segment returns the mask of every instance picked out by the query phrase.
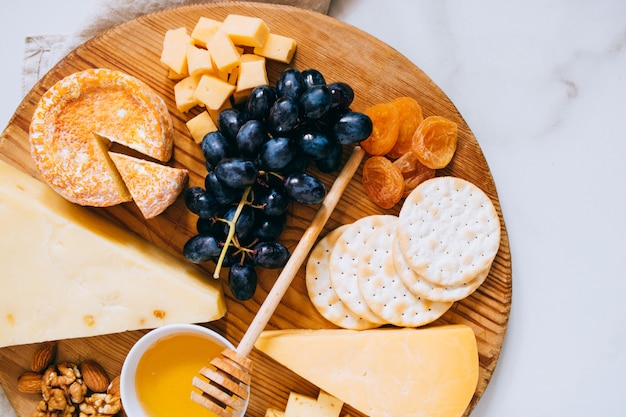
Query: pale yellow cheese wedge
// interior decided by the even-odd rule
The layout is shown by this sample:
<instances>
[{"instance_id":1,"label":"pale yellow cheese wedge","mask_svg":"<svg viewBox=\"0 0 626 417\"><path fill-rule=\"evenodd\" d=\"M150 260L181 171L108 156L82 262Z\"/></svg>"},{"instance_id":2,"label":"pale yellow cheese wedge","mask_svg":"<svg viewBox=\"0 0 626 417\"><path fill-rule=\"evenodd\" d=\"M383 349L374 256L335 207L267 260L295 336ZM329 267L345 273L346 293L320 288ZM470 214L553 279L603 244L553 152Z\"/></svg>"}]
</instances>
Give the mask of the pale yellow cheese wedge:
<instances>
[{"instance_id":1,"label":"pale yellow cheese wedge","mask_svg":"<svg viewBox=\"0 0 626 417\"><path fill-rule=\"evenodd\" d=\"M463 325L450 325L421 329L401 328L362 330L336 329L308 330L303 329L291 330L264 331L256 343L255 347L320 388L370 417L407 416L456 417L462 416L474 395L478 379L479 365L475 335L470 327Z\"/></svg>"},{"instance_id":2,"label":"pale yellow cheese wedge","mask_svg":"<svg viewBox=\"0 0 626 417\"><path fill-rule=\"evenodd\" d=\"M171 323L201 323L219 319L227 312L221 284L190 264L162 250L131 232L105 220L88 209L72 204L59 196L47 186L0 160L0 227L3 237L0 241L0 250L3 259L0 286L0 347L121 332L128 330L154 328Z\"/></svg>"}]
</instances>

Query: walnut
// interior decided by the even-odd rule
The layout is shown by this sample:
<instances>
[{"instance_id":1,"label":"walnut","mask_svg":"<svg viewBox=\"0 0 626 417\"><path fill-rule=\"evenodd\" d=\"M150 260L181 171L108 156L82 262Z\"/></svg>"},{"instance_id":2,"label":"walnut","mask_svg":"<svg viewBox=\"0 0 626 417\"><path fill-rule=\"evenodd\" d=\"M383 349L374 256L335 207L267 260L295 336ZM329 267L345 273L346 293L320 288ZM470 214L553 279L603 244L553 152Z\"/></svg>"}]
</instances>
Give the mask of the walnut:
<instances>
[{"instance_id":1,"label":"walnut","mask_svg":"<svg viewBox=\"0 0 626 417\"><path fill-rule=\"evenodd\" d=\"M78 379L72 383L68 388L68 393L71 400L73 404L79 404L83 402L88 391L87 387L81 379Z\"/></svg>"},{"instance_id":2,"label":"walnut","mask_svg":"<svg viewBox=\"0 0 626 417\"><path fill-rule=\"evenodd\" d=\"M39 401L33 414L32 417L45 417L49 416L47 402L44 400L40 400L42 401Z\"/></svg>"},{"instance_id":3,"label":"walnut","mask_svg":"<svg viewBox=\"0 0 626 417\"><path fill-rule=\"evenodd\" d=\"M67 403L64 392L58 388L51 389L51 397L50 401L41 400L37 405L32 417L75 417L76 407Z\"/></svg>"},{"instance_id":4,"label":"walnut","mask_svg":"<svg viewBox=\"0 0 626 417\"><path fill-rule=\"evenodd\" d=\"M53 385L58 386L68 386L72 384L76 380L77 376L80 376L80 372L77 366L73 364L69 363L58 363L57 367L59 374L57 377L56 383Z\"/></svg>"},{"instance_id":5,"label":"walnut","mask_svg":"<svg viewBox=\"0 0 626 417\"><path fill-rule=\"evenodd\" d=\"M96 392L88 396L89 388L85 383L78 365L68 362L48 366L41 376L41 392L43 400L38 403L32 417L112 417L119 413L122 409L121 401L119 395L103 392Z\"/></svg>"},{"instance_id":6,"label":"walnut","mask_svg":"<svg viewBox=\"0 0 626 417\"><path fill-rule=\"evenodd\" d=\"M95 393L89 397L85 398L85 402L80 406L81 416L84 412L84 416L111 416L116 414L121 411L121 401L119 397L104 393ZM85 407L82 407L84 403Z\"/></svg>"},{"instance_id":7,"label":"walnut","mask_svg":"<svg viewBox=\"0 0 626 417\"><path fill-rule=\"evenodd\" d=\"M53 382L57 376L56 367L52 365L47 368L44 373L41 380L41 389L42 395L44 400L47 401L51 396L50 392L53 386Z\"/></svg>"},{"instance_id":8,"label":"walnut","mask_svg":"<svg viewBox=\"0 0 626 417\"><path fill-rule=\"evenodd\" d=\"M48 402L48 409L55 410L65 410L66 406L68 405L65 393L62 389L58 388L53 388L50 392L50 397L47 402Z\"/></svg>"}]
</instances>

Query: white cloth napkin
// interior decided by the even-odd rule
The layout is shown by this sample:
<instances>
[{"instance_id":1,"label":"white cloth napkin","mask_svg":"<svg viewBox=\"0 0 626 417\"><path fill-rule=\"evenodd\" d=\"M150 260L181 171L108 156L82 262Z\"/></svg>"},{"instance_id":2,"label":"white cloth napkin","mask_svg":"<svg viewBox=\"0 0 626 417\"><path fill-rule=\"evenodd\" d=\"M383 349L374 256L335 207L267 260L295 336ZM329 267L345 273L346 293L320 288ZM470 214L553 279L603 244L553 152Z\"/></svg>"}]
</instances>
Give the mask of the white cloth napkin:
<instances>
[{"instance_id":1,"label":"white cloth napkin","mask_svg":"<svg viewBox=\"0 0 626 417\"><path fill-rule=\"evenodd\" d=\"M116 25L148 13L163 9L186 4L198 3L198 0L162 0L158 1L150 0L107 0L99 3L97 7L91 12L92 18L86 19L87 25L74 33L53 35L40 35L27 37L25 41L25 47L22 84L22 89L24 96L28 93L34 84L53 66L66 55L82 43L99 33ZM327 14L331 0L270 0L266 2L300 7Z\"/></svg>"}]
</instances>

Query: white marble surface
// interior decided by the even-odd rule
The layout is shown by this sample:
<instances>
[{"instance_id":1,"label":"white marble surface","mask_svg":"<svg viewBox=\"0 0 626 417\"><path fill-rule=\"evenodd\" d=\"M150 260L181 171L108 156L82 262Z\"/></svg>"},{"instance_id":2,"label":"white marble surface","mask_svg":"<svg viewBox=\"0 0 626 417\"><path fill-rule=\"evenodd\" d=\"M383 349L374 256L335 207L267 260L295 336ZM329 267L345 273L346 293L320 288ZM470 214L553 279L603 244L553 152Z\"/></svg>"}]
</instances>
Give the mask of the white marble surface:
<instances>
[{"instance_id":1,"label":"white marble surface","mask_svg":"<svg viewBox=\"0 0 626 417\"><path fill-rule=\"evenodd\" d=\"M371 33L400 51L426 72L452 99L480 142L495 179L510 238L513 263L513 306L505 343L492 381L472 417L621 416L625 413L624 376L626 372L626 278L623 265L626 231L626 165L622 158L626 157L626 5L623 0L571 1L420 1L334 0L329 14ZM0 28L1 84L0 125L5 126L21 99L21 70L24 36L36 34L69 34L81 27L99 0L27 0L1 3L0 14L5 17ZM0 394L0 416L14 415Z\"/></svg>"}]
</instances>

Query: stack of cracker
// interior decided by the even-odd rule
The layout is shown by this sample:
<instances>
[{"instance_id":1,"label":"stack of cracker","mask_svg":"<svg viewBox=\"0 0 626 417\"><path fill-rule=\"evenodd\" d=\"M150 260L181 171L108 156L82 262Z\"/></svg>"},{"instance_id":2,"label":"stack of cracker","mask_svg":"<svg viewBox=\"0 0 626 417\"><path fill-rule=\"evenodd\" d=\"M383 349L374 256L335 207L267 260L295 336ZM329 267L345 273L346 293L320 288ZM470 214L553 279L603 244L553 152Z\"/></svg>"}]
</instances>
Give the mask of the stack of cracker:
<instances>
[{"instance_id":1,"label":"stack of cracker","mask_svg":"<svg viewBox=\"0 0 626 417\"><path fill-rule=\"evenodd\" d=\"M398 215L371 215L335 229L320 240L310 254L306 267L306 286L311 301L322 316L337 326L350 329L367 329L389 324L402 327L419 327L435 321L449 309L453 303L472 294L486 279L500 244L500 221L492 201L482 190L472 183L456 177L446 176L433 178L422 183L408 195Z\"/></svg>"}]
</instances>

